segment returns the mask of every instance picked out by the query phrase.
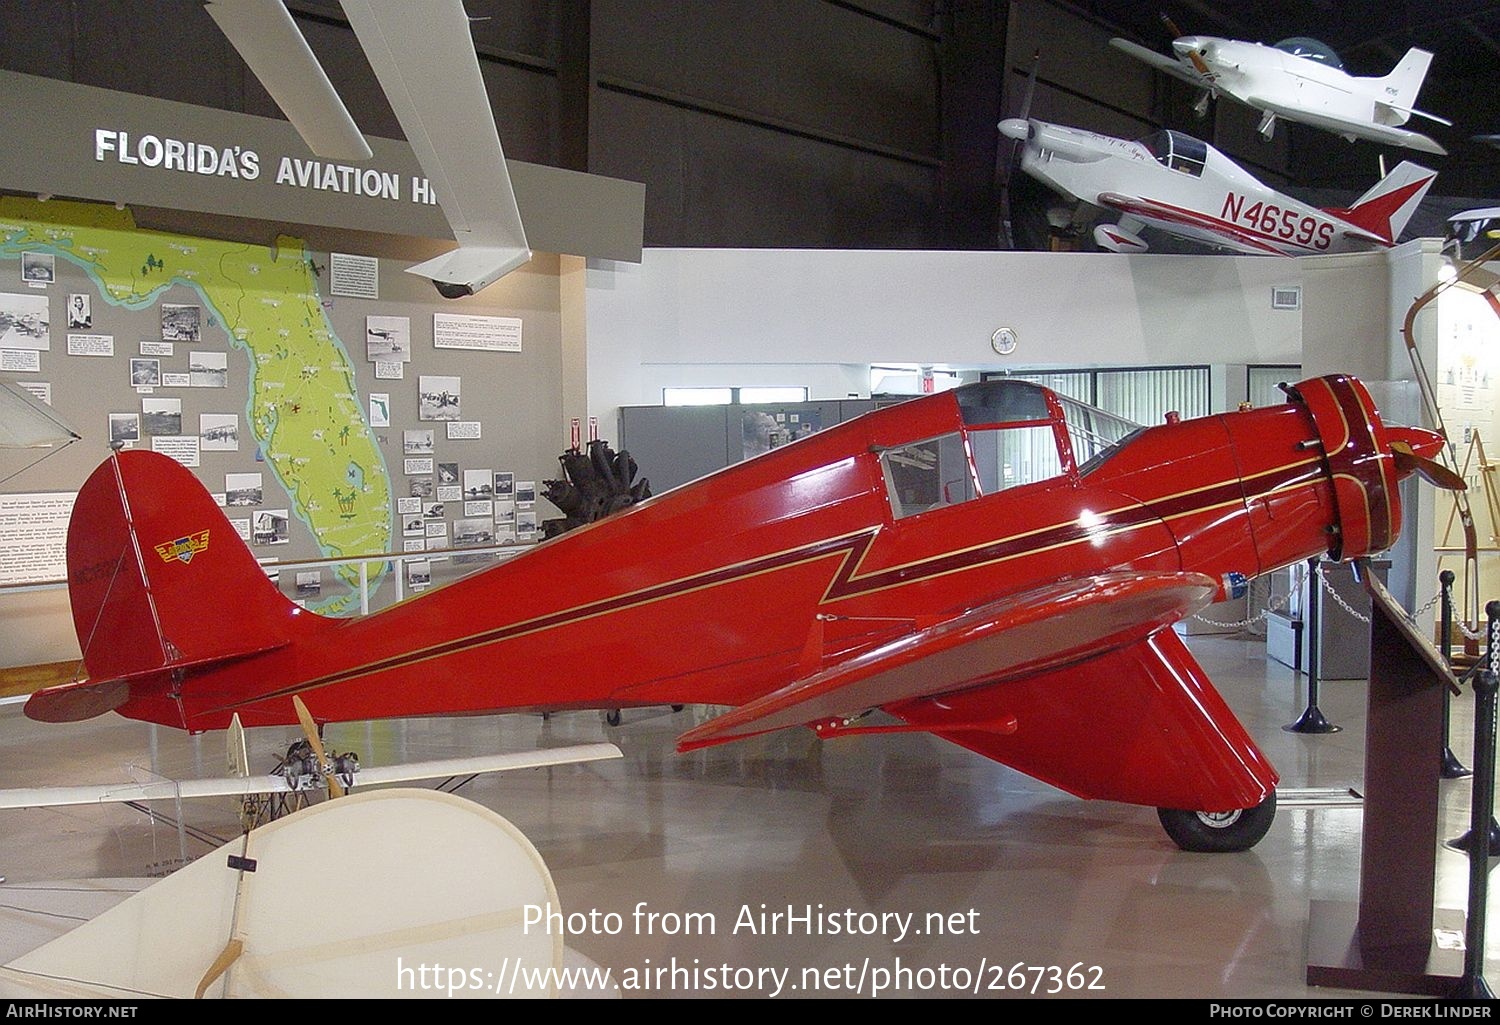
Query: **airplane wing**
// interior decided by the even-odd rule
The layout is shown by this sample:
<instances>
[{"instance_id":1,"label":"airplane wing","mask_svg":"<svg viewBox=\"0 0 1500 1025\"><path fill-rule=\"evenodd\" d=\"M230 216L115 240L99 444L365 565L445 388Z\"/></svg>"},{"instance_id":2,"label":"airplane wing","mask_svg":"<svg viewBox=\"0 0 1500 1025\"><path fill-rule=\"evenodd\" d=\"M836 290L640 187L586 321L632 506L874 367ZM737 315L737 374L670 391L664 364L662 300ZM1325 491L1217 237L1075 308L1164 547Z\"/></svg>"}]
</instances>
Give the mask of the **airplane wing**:
<instances>
[{"instance_id":1,"label":"airplane wing","mask_svg":"<svg viewBox=\"0 0 1500 1025\"><path fill-rule=\"evenodd\" d=\"M1278 776L1214 688L1180 637L1169 628L1149 637L1065 667L939 699L919 700L889 707L887 711L913 725L1080 797L1190 810L1223 811L1256 806L1274 789ZM1017 727L1009 734L952 726L956 718L977 721L1003 713L1015 721Z\"/></svg>"},{"instance_id":2,"label":"airplane wing","mask_svg":"<svg viewBox=\"0 0 1500 1025\"><path fill-rule=\"evenodd\" d=\"M373 153L281 0L211 0L204 7L290 121L315 155L330 160L367 160Z\"/></svg>"},{"instance_id":3,"label":"airplane wing","mask_svg":"<svg viewBox=\"0 0 1500 1025\"><path fill-rule=\"evenodd\" d=\"M948 694L1056 668L1140 641L1209 603L1218 589L1214 581L1199 573L1110 573L1041 587L969 610L824 669L696 727L678 738L678 750L692 750L795 725L844 720L880 706ZM947 718L947 728L1003 733L1015 728L1015 722L1004 717L987 721Z\"/></svg>"},{"instance_id":4,"label":"airplane wing","mask_svg":"<svg viewBox=\"0 0 1500 1025\"><path fill-rule=\"evenodd\" d=\"M79 440L80 435L48 405L42 402L25 389L14 379L0 378L0 449L15 448L55 448Z\"/></svg>"},{"instance_id":5,"label":"airplane wing","mask_svg":"<svg viewBox=\"0 0 1500 1025\"><path fill-rule=\"evenodd\" d=\"M0 790L0 809L26 808L133 802L163 799L189 799L293 792L283 776L266 774L256 776L63 787L47 787ZM435 760L382 767L362 768L354 777L355 789L372 785L589 762L623 757L614 744L600 743L517 752Z\"/></svg>"},{"instance_id":6,"label":"airplane wing","mask_svg":"<svg viewBox=\"0 0 1500 1025\"><path fill-rule=\"evenodd\" d=\"M442 294L451 298L474 293L529 260L531 256L462 1L340 0L345 13L435 194L460 248L407 270L433 280ZM211 0L206 9L316 154L332 159L366 160L372 153L281 0Z\"/></svg>"},{"instance_id":7,"label":"airplane wing","mask_svg":"<svg viewBox=\"0 0 1500 1025\"><path fill-rule=\"evenodd\" d=\"M381 0L342 0L342 5L453 230L459 249L414 267L409 272L456 285L490 281L527 262L531 256L461 0L419 4Z\"/></svg>"},{"instance_id":8,"label":"airplane wing","mask_svg":"<svg viewBox=\"0 0 1500 1025\"><path fill-rule=\"evenodd\" d=\"M1244 102L1255 108L1273 113L1286 120L1306 124L1335 133L1442 155L1448 151L1435 140L1426 135L1409 130L1358 119L1345 119L1311 110L1270 102L1255 96L1246 96Z\"/></svg>"},{"instance_id":9,"label":"airplane wing","mask_svg":"<svg viewBox=\"0 0 1500 1025\"><path fill-rule=\"evenodd\" d=\"M1198 87L1207 87L1211 84L1194 69L1180 62L1175 58L1158 52L1119 37L1110 39L1110 45L1171 75Z\"/></svg>"}]
</instances>

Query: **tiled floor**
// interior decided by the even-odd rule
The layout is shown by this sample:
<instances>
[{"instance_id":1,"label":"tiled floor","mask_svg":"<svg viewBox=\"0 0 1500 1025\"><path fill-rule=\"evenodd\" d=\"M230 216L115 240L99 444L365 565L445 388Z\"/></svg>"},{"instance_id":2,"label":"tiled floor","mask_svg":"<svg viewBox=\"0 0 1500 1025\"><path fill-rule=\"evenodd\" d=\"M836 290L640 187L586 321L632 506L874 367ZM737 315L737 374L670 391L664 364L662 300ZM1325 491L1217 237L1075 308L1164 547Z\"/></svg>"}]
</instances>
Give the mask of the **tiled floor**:
<instances>
[{"instance_id":1,"label":"tiled floor","mask_svg":"<svg viewBox=\"0 0 1500 1025\"><path fill-rule=\"evenodd\" d=\"M783 984L805 993L817 968L825 988L885 980L937 996L962 978L988 995L1015 965L1080 967L1074 981L1098 982L1104 996L1291 997L1346 995L1304 985L1309 901L1357 898L1361 821L1358 809L1282 810L1266 839L1246 855L1188 855L1171 846L1150 809L1079 801L933 738L907 734L819 743L806 731L791 731L687 755L673 753L672 740L704 713L627 709L621 728L607 728L598 712L330 726L325 739L335 748L357 750L366 764L610 739L625 752L621 761L479 778L461 792L512 820L536 845L553 873L564 911L621 915L619 935L570 934L566 944L615 973L661 967L729 969L791 969ZM1281 731L1302 710L1302 689L1289 669L1264 659L1255 641L1192 637L1189 644L1282 774L1284 787L1361 787L1365 686L1357 682L1325 682L1321 708L1343 731L1314 738ZM13 909L28 906L25 884L43 880L151 875L167 870L180 855L177 829L124 807L0 812L0 939L37 920ZM124 780L132 762L173 778L223 774L222 734L194 738L109 717L70 727L31 723L13 704L0 709L0 777L5 787ZM744 925L765 910L822 906L821 921L871 912L898 930L898 915L943 914L950 935L765 935ZM237 830L232 805L211 799L184 810L190 826L227 839ZM1463 908L1468 870L1464 857L1440 851L1438 905ZM1442 784L1443 840L1464 829L1471 786L1466 779ZM291 732L267 729L251 733L252 760L272 765ZM1472 699L1454 704L1454 747L1468 763ZM689 912L699 913L694 935L662 934L662 923ZM633 914L640 907L666 915L649 933ZM750 992L773 992L778 981L762 970ZM185 852L196 857L210 848L190 835Z\"/></svg>"}]
</instances>

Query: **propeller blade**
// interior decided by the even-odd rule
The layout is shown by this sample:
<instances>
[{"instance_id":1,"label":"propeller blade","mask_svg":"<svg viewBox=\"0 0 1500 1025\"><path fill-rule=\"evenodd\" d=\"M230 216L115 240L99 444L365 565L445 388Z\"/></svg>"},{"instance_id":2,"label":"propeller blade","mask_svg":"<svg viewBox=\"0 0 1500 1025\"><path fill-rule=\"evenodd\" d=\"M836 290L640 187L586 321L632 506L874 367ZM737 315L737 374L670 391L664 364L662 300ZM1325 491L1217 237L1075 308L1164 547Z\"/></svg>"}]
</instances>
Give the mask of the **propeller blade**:
<instances>
[{"instance_id":1,"label":"propeller blade","mask_svg":"<svg viewBox=\"0 0 1500 1025\"><path fill-rule=\"evenodd\" d=\"M1036 50L1033 55L1032 69L1028 77L1026 89L1023 95L1023 101L1018 115L1021 120L1028 120L1035 90L1040 60L1040 50Z\"/></svg>"},{"instance_id":2,"label":"propeller blade","mask_svg":"<svg viewBox=\"0 0 1500 1025\"><path fill-rule=\"evenodd\" d=\"M1208 67L1196 50L1187 48L1185 51L1176 51L1186 55L1196 71L1201 75L1208 76L1210 72ZM1171 34L1173 41L1183 38L1184 35L1166 12L1161 12L1158 17Z\"/></svg>"},{"instance_id":3,"label":"propeller blade","mask_svg":"<svg viewBox=\"0 0 1500 1025\"><path fill-rule=\"evenodd\" d=\"M1399 474L1404 475L1414 472L1436 487L1447 490L1460 492L1467 491L1468 484L1463 477L1443 464L1416 454L1408 443L1393 440L1391 447Z\"/></svg>"},{"instance_id":4,"label":"propeller blade","mask_svg":"<svg viewBox=\"0 0 1500 1025\"><path fill-rule=\"evenodd\" d=\"M305 736L313 750L320 766L323 770L330 797L342 797L345 791L338 781L326 756L315 721L299 696L293 694L292 699L300 723Z\"/></svg>"},{"instance_id":5,"label":"propeller blade","mask_svg":"<svg viewBox=\"0 0 1500 1025\"><path fill-rule=\"evenodd\" d=\"M194 995L195 999L202 999L206 991L218 978L224 974L241 955L243 951L243 943L239 938L234 938L229 941L202 978L197 987Z\"/></svg>"}]
</instances>

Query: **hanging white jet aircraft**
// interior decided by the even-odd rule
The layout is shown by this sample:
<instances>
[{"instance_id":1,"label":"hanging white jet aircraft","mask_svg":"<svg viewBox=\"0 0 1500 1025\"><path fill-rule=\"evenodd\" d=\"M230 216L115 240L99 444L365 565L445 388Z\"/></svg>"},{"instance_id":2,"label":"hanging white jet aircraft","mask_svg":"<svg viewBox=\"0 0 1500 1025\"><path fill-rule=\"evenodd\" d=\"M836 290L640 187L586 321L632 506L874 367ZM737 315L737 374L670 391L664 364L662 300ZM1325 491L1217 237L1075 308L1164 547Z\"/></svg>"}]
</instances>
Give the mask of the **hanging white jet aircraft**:
<instances>
[{"instance_id":1,"label":"hanging white jet aircraft","mask_svg":"<svg viewBox=\"0 0 1500 1025\"><path fill-rule=\"evenodd\" d=\"M1412 47L1390 73L1381 77L1359 77L1348 74L1331 48L1314 40L1293 37L1272 46L1208 36L1179 36L1172 45L1175 56L1168 56L1124 39L1111 39L1113 46L1205 91L1195 108L1202 116L1210 97L1224 96L1263 112L1258 132L1269 141L1277 117L1323 129L1352 140L1358 138L1445 155L1446 149L1426 135L1400 127L1415 115L1449 126L1451 122L1413 107L1433 57L1431 53Z\"/></svg>"},{"instance_id":2,"label":"hanging white jet aircraft","mask_svg":"<svg viewBox=\"0 0 1500 1025\"><path fill-rule=\"evenodd\" d=\"M1391 247L1437 175L1405 160L1348 209L1319 209L1271 189L1213 147L1181 133L1164 129L1136 142L1036 120L1013 118L1000 122L1002 135L1024 142L1021 169L1067 197L1121 213L1118 223L1096 226L1093 236L1101 247L1118 252L1139 252L1149 248L1137 233L1146 224L1187 240L1250 254L1315 255Z\"/></svg>"}]
</instances>

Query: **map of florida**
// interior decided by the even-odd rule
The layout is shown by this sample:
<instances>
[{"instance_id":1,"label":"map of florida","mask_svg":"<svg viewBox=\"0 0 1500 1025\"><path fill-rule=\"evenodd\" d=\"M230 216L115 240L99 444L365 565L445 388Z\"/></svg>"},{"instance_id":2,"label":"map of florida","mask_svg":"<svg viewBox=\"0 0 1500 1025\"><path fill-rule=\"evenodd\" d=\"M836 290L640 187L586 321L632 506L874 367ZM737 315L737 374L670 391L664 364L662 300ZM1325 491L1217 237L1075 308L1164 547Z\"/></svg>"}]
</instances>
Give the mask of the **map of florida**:
<instances>
[{"instance_id":1,"label":"map of florida","mask_svg":"<svg viewBox=\"0 0 1500 1025\"><path fill-rule=\"evenodd\" d=\"M21 252L49 252L86 270L105 302L132 310L152 309L170 286L185 286L197 292L214 322L249 359L248 423L274 474L288 492L297 516L309 526L322 553L331 559L388 552L392 536L390 478L358 397L352 361L326 316L303 240L281 235L274 248L135 229L131 213L100 205L0 197L0 257L18 258ZM352 594L320 605L319 612L338 613L352 605ZM342 564L335 573L352 586L358 582L359 564ZM382 562L366 564L372 587L387 566ZM211 344L213 327L205 325L203 341Z\"/></svg>"}]
</instances>

